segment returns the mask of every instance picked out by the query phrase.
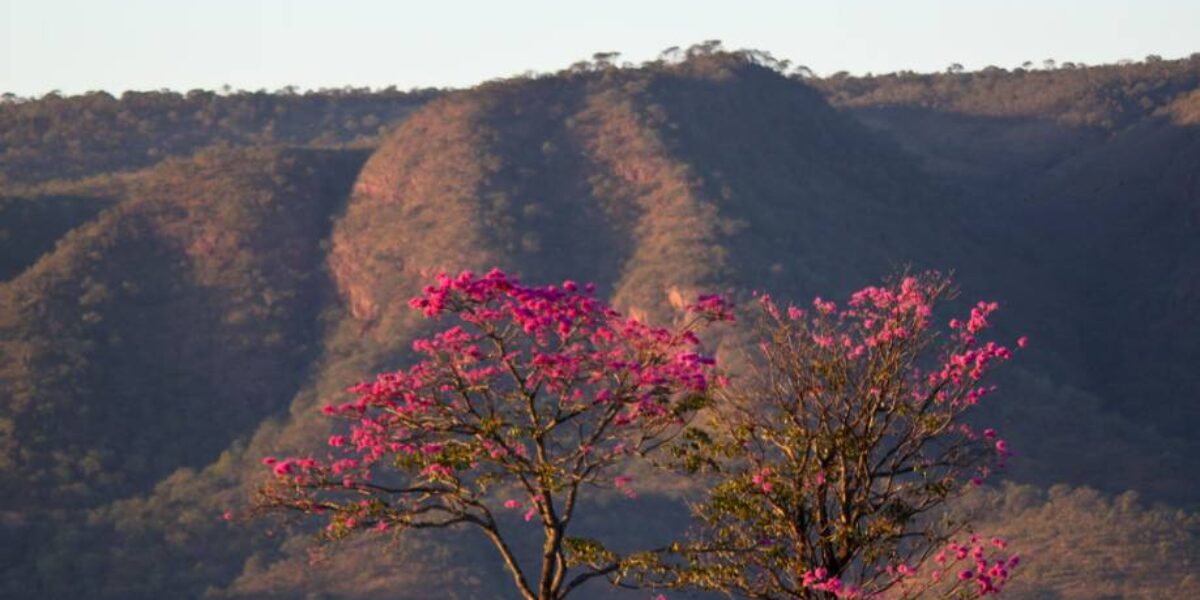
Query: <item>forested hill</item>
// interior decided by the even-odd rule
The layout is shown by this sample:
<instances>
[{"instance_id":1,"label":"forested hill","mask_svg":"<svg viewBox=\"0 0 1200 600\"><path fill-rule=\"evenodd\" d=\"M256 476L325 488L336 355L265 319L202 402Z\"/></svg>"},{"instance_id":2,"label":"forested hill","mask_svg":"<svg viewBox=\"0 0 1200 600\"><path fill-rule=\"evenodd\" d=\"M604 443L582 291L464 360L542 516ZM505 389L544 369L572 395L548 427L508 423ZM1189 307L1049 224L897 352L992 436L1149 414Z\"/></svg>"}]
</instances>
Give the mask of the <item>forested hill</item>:
<instances>
[{"instance_id":1,"label":"forested hill","mask_svg":"<svg viewBox=\"0 0 1200 600\"><path fill-rule=\"evenodd\" d=\"M196 89L183 94L171 91L125 92L119 99L103 91L65 97L53 92L35 100L8 96L0 106L0 182L27 184L145 168L169 157L187 156L208 145L287 145L325 148L372 146L388 127L439 93L435 90L397 91L393 89L376 91L352 88L299 93L289 89L275 93L242 91L222 94Z\"/></svg>"},{"instance_id":2,"label":"forested hill","mask_svg":"<svg viewBox=\"0 0 1200 600\"><path fill-rule=\"evenodd\" d=\"M1200 343L1182 332L1195 325L1190 315L1200 308L1199 238L1200 206L1200 55L1181 61L1150 60L1136 64L1061 68L1057 70L923 75L892 75L861 79L843 78L819 82L832 100L921 157L925 170L959 190L960 196L985 208L988 218L1036 256L1052 278L1079 300L1066 320L1077 323L1079 355L1084 362L1088 388L1130 419L1146 420L1165 435L1189 438L1200 417L1200 376L1177 359L1200 354Z\"/></svg>"},{"instance_id":3,"label":"forested hill","mask_svg":"<svg viewBox=\"0 0 1200 600\"><path fill-rule=\"evenodd\" d=\"M1173 104L1195 91L1200 81L1200 54L1187 59L1168 61L1152 55L1142 62L1113 65L1088 66L1069 62L1057 67L1050 60L1045 68L1019 68L1011 71L992 67L976 72L962 72L955 69L939 74L905 72L863 77L840 75L811 82L827 93L832 104L851 107L910 107L952 113L1001 118L1041 118L1074 126L1116 131L1134 124L1148 117L1171 114Z\"/></svg>"},{"instance_id":4,"label":"forested hill","mask_svg":"<svg viewBox=\"0 0 1200 600\"><path fill-rule=\"evenodd\" d=\"M1009 368L994 415L1019 453L1005 484L983 490L968 508L982 512L989 528L1024 544L1029 571L1009 589L1016 598L1176 598L1199 596L1200 524L1199 401L1200 314L1200 59L1086 67L812 79L758 52L726 53L707 43L635 68L618 68L606 55L555 74L496 81L463 91L215 94L205 92L49 97L0 105L0 597L100 598L231 597L425 598L432 588L451 598L489 598L500 568L480 546L457 550L421 535L391 546L347 543L318 566L309 566L309 533L220 519L222 512L241 510L262 473L261 456L311 451L329 432L315 407L376 370L398 367L422 326L405 304L431 270L502 267L530 281L589 280L623 310L663 320L672 317L671 297L715 290L745 301L755 289L798 301L839 295L905 268L955 270L966 299L998 299L1003 332L1030 334L1031 350ZM636 507L617 497L594 509L629 511L639 536L654 537L678 521L683 483L646 491Z\"/></svg>"}]
</instances>

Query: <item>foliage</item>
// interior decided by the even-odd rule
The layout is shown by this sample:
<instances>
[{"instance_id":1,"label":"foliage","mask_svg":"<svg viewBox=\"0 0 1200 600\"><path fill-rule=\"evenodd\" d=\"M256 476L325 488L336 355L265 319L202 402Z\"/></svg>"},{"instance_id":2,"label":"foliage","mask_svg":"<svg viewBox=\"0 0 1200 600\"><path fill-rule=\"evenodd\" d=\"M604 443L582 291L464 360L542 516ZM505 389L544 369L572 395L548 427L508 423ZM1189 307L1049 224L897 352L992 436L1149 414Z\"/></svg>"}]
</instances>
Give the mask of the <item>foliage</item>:
<instances>
[{"instance_id":1,"label":"foliage","mask_svg":"<svg viewBox=\"0 0 1200 600\"><path fill-rule=\"evenodd\" d=\"M352 153L319 151L227 150L206 152L191 160L171 160L135 179L125 199L61 239L56 249L0 288L0 425L0 489L10 492L0 504L5 509L86 505L144 489L181 466L200 466L212 460L236 437L252 430L264 417L285 407L312 352L327 283L315 269L330 213L342 199L361 157ZM219 380L233 387L221 392Z\"/></svg>"},{"instance_id":2,"label":"foliage","mask_svg":"<svg viewBox=\"0 0 1200 600\"><path fill-rule=\"evenodd\" d=\"M631 491L629 478L620 473L633 459L653 452L672 438L705 401L713 360L696 352L695 325L730 318L719 298L701 298L695 319L677 331L658 328L622 316L570 281L547 287L526 287L497 269L482 277L465 272L456 277L442 275L410 304L429 318L454 317L455 324L412 345L422 359L412 366L351 388L358 401L323 409L352 421L350 436L334 435L327 443L336 450L326 461L312 458L266 459L276 477L260 491L258 506L264 510L298 511L325 519L324 535L338 539L363 530L443 528L467 523L482 530L503 559L517 591L526 599L561 599L592 578L620 575L624 561L598 541L568 536L582 492L605 487ZM524 511L525 521L538 520L544 544L539 568L528 576L497 516L504 511Z\"/></svg>"},{"instance_id":3,"label":"foliage","mask_svg":"<svg viewBox=\"0 0 1200 600\"><path fill-rule=\"evenodd\" d=\"M391 124L438 94L433 89L412 91L351 89L298 93L287 89L273 94L263 91L222 94L196 89L183 94L169 91L127 92L118 99L102 91L67 97L52 93L37 99L20 99L0 103L0 181L31 183L61 178L76 178L105 172L124 171L150 166L170 156L186 156L211 145L304 145L324 147L367 145Z\"/></svg>"},{"instance_id":4,"label":"foliage","mask_svg":"<svg viewBox=\"0 0 1200 600\"><path fill-rule=\"evenodd\" d=\"M55 243L69 230L93 218L102 210L113 204L112 199L77 196L39 195L30 197L14 196L0 196L0 281L11 279L20 273L38 258L53 248Z\"/></svg>"},{"instance_id":5,"label":"foliage","mask_svg":"<svg viewBox=\"0 0 1200 600\"><path fill-rule=\"evenodd\" d=\"M855 107L878 106L903 106L996 117L1037 117L1061 121L1068 124L1113 130L1120 129L1170 106L1172 102L1200 85L1200 58L1200 54L1188 58L1169 61L1159 60L1092 66L1070 63L1068 67L1037 70L1022 68L1011 70L991 68L975 72L932 74L905 72L860 77L836 76L815 81L835 104Z\"/></svg>"},{"instance_id":6,"label":"foliage","mask_svg":"<svg viewBox=\"0 0 1200 600\"><path fill-rule=\"evenodd\" d=\"M747 359L751 369L718 394L718 413L710 432L696 435L679 450L691 468L713 467L718 479L695 509L700 523L695 539L679 547L684 566L665 573L672 585L691 585L757 598L895 597L975 597L1000 592L1018 558L995 553L1005 547L1004 541L957 538L964 524L939 518L947 502L977 485L1003 465L1010 451L992 428L978 431L963 418L992 388L982 382L987 371L1012 355L1008 347L980 339L996 304L979 302L965 321L951 320L949 336L941 337L932 310L951 293L948 278L929 274L855 292L844 309L817 298L810 312L793 306L781 310L767 295L762 297L756 356Z\"/></svg>"}]
</instances>

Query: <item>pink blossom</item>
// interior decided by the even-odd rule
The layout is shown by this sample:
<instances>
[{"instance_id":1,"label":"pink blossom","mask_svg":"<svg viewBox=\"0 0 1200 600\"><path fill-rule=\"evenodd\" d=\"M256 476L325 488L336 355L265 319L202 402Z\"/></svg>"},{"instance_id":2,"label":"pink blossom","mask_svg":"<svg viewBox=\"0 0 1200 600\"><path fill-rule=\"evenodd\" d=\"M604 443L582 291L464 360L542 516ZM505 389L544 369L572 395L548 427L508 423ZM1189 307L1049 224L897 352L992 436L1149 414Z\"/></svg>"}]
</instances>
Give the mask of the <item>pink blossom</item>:
<instances>
[{"instance_id":1,"label":"pink blossom","mask_svg":"<svg viewBox=\"0 0 1200 600\"><path fill-rule=\"evenodd\" d=\"M814 308L820 313L828 315L834 313L837 309L836 304L833 302L824 300L819 297L816 297L813 302Z\"/></svg>"},{"instance_id":2,"label":"pink blossom","mask_svg":"<svg viewBox=\"0 0 1200 600\"><path fill-rule=\"evenodd\" d=\"M768 494L773 490L773 485L770 480L771 473L771 469L767 468L764 468L752 476L752 481L764 494Z\"/></svg>"},{"instance_id":3,"label":"pink blossom","mask_svg":"<svg viewBox=\"0 0 1200 600\"><path fill-rule=\"evenodd\" d=\"M730 304L720 296L715 294L700 295L696 303L687 307L692 311L708 318L714 321L736 321Z\"/></svg>"}]
</instances>

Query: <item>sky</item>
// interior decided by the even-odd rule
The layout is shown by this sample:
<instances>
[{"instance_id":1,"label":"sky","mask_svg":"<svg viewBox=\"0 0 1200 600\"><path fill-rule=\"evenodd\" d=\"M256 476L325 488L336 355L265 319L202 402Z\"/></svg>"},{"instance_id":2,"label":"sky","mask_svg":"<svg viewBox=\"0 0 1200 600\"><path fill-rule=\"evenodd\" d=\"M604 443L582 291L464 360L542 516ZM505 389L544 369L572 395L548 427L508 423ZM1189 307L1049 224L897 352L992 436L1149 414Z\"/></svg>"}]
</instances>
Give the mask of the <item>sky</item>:
<instances>
[{"instance_id":1,"label":"sky","mask_svg":"<svg viewBox=\"0 0 1200 600\"><path fill-rule=\"evenodd\" d=\"M1098 64L1150 55L1178 58L1200 51L1200 0L854 0L802 1L616 0L596 1L548 0L328 0L0 0L0 91L29 97L57 90L66 95L101 89L117 94L126 90L257 89L344 87L463 87L528 71L552 72L600 51L621 51L621 59L636 62L655 58L662 49L719 38L727 48L754 48L811 68L816 74L943 70L953 62L972 70L994 65L1008 68L1048 59Z\"/></svg>"}]
</instances>

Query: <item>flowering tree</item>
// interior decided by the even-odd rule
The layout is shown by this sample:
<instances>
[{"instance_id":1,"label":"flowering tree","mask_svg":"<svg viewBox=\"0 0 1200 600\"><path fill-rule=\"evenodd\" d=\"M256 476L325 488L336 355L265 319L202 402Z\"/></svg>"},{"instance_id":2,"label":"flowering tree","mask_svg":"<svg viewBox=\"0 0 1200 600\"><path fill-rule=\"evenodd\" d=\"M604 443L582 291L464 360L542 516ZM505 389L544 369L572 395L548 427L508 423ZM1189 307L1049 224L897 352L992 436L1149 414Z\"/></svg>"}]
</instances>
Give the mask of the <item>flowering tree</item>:
<instances>
[{"instance_id":1,"label":"flowering tree","mask_svg":"<svg viewBox=\"0 0 1200 600\"><path fill-rule=\"evenodd\" d=\"M949 278L931 273L857 291L844 309L818 298L809 312L794 306L783 309L766 296L761 298L756 353L748 357L749 370L717 395L721 415L706 432L694 431L681 451L690 469L714 469L719 481L694 508L700 525L693 539L677 546L679 563L659 563L651 576L676 586L696 586L753 598L774 599L866 597L975 597L999 592L1019 558L1004 554L1005 541L963 535L964 527L938 512L950 498L978 484L1003 464L1010 450L991 428L978 431L964 421L965 414L993 389L982 382L991 367L1010 358L1010 348L980 339L997 304L978 303L965 321L950 320L948 334L940 334L933 320L933 308L952 293Z\"/></svg>"},{"instance_id":2,"label":"flowering tree","mask_svg":"<svg viewBox=\"0 0 1200 600\"><path fill-rule=\"evenodd\" d=\"M633 458L655 451L677 434L708 397L712 359L697 353L696 325L732 318L719 297L701 297L689 322L675 330L653 327L620 315L569 280L560 286L528 287L496 269L480 278L466 271L457 277L442 275L410 304L429 318L452 320L447 329L412 344L421 359L410 367L349 389L358 400L324 408L324 412L350 421L349 434L329 437L330 456L264 460L275 476L258 491L258 506L265 510L297 511L325 520L324 535L338 539L365 530L440 528L462 525L476 527L492 542L520 595L527 600L562 599L587 581L620 574L624 560L596 541L571 538L568 532L582 493L595 488L628 488L628 479L620 474ZM543 543L536 571L519 559L497 516L507 509L539 524Z\"/></svg>"}]
</instances>

